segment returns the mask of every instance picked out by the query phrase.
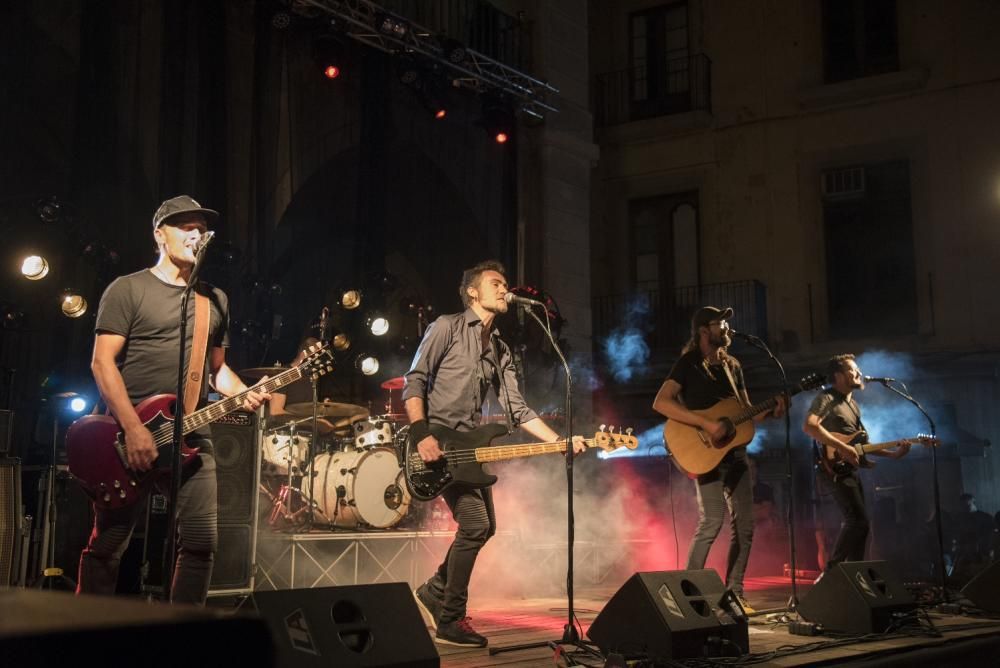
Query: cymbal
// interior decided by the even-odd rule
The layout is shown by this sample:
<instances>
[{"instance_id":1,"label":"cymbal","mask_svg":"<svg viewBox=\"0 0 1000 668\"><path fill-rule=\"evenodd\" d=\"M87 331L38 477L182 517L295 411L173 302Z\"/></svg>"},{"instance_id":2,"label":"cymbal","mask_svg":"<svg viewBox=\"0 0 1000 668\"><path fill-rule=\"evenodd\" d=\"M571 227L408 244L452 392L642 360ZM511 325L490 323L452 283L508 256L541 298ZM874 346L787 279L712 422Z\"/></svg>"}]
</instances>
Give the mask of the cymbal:
<instances>
[{"instance_id":1,"label":"cymbal","mask_svg":"<svg viewBox=\"0 0 1000 668\"><path fill-rule=\"evenodd\" d=\"M404 388L405 384L405 377L397 377L385 381L381 384L381 388L387 390L400 390Z\"/></svg>"},{"instance_id":2,"label":"cymbal","mask_svg":"<svg viewBox=\"0 0 1000 668\"><path fill-rule=\"evenodd\" d=\"M238 376L257 379L267 376L271 377L288 370L288 367L262 367L243 369L238 372Z\"/></svg>"},{"instance_id":3,"label":"cymbal","mask_svg":"<svg viewBox=\"0 0 1000 668\"><path fill-rule=\"evenodd\" d=\"M359 416L367 417L369 413L367 409L361 406L350 404L324 401L316 404L316 412L317 416L342 418L346 417ZM298 416L311 416L313 413L313 402L301 402L288 405L284 408L287 412Z\"/></svg>"}]
</instances>

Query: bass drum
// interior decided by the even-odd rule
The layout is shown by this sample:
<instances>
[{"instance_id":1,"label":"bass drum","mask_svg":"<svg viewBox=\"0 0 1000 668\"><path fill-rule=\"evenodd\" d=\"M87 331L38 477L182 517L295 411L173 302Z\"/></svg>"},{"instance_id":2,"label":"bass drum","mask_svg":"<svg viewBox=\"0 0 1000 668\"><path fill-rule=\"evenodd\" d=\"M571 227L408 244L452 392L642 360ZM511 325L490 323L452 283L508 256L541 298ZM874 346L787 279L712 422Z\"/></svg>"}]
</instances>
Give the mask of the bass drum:
<instances>
[{"instance_id":1,"label":"bass drum","mask_svg":"<svg viewBox=\"0 0 1000 668\"><path fill-rule=\"evenodd\" d=\"M345 528L367 527L388 528L398 523L407 513L411 500L396 453L392 448L376 447L363 450L323 453L314 458L302 483L302 492L308 498L308 479L315 474L313 485L316 506L323 512L333 526Z\"/></svg>"}]
</instances>

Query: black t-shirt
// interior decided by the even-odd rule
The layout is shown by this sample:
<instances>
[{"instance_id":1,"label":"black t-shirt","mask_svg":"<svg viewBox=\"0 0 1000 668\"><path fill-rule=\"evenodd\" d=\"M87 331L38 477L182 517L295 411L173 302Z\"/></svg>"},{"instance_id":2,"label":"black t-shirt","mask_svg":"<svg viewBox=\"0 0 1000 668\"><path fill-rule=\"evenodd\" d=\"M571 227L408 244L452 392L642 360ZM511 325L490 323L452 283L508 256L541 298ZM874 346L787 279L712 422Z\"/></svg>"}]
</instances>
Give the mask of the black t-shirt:
<instances>
[{"instance_id":1,"label":"black t-shirt","mask_svg":"<svg viewBox=\"0 0 1000 668\"><path fill-rule=\"evenodd\" d=\"M817 394L809 409L809 413L820 418L820 425L830 432L850 435L863 429L858 405L854 402L853 398L849 400L846 396L835 389L830 387Z\"/></svg>"},{"instance_id":2,"label":"black t-shirt","mask_svg":"<svg viewBox=\"0 0 1000 668\"><path fill-rule=\"evenodd\" d=\"M722 364L709 364L698 349L682 355L675 364L668 375L668 380L673 380L681 386L680 396L686 408L690 410L702 410L712 406L721 400L734 396L732 385ZM741 393L745 391L745 384L741 366L734 358L730 357L730 367L735 385Z\"/></svg>"},{"instance_id":3,"label":"black t-shirt","mask_svg":"<svg viewBox=\"0 0 1000 668\"><path fill-rule=\"evenodd\" d=\"M164 283L149 268L117 279L108 287L101 299L95 329L97 333L112 333L126 337L127 341L117 362L131 401L135 404L153 395L165 393L176 394L180 305L183 287ZM211 348L228 346L228 300L221 290L200 282L196 290L209 298L211 309L208 345L203 378L208 379ZM188 314L185 374L190 360L190 351L194 330L195 299L192 295L188 304ZM202 382L202 404L207 397L208 383Z\"/></svg>"}]
</instances>

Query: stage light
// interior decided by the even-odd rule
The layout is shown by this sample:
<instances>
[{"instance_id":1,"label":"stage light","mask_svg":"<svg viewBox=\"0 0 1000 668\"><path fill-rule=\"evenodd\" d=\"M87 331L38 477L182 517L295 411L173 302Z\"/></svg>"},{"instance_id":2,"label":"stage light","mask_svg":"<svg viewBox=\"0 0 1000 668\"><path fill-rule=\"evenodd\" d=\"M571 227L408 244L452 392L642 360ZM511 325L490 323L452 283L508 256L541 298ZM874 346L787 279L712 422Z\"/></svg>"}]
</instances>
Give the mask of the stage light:
<instances>
[{"instance_id":1,"label":"stage light","mask_svg":"<svg viewBox=\"0 0 1000 668\"><path fill-rule=\"evenodd\" d=\"M313 41L313 57L324 76L330 80L336 79L341 75L344 62L344 49L339 40L330 36L322 36Z\"/></svg>"},{"instance_id":2,"label":"stage light","mask_svg":"<svg viewBox=\"0 0 1000 668\"><path fill-rule=\"evenodd\" d=\"M55 399L54 406L55 410L63 413L80 414L86 411L90 405L90 401L86 397L71 391L67 391L52 395L52 399Z\"/></svg>"},{"instance_id":3,"label":"stage light","mask_svg":"<svg viewBox=\"0 0 1000 668\"><path fill-rule=\"evenodd\" d=\"M25 314L20 308L13 304L5 303L0 305L0 323L5 330L12 330L20 328L24 321Z\"/></svg>"},{"instance_id":4,"label":"stage light","mask_svg":"<svg viewBox=\"0 0 1000 668\"><path fill-rule=\"evenodd\" d=\"M484 100L482 125L496 143L505 144L513 137L515 126L515 119L508 106L498 99Z\"/></svg>"},{"instance_id":5,"label":"stage light","mask_svg":"<svg viewBox=\"0 0 1000 668\"><path fill-rule=\"evenodd\" d=\"M494 137L496 143L503 144L507 142L509 138L508 134L504 132L497 132Z\"/></svg>"},{"instance_id":6,"label":"stage light","mask_svg":"<svg viewBox=\"0 0 1000 668\"><path fill-rule=\"evenodd\" d=\"M344 333L338 333L332 337L332 345L335 350L340 351L345 351L349 349L351 345L351 341L348 335Z\"/></svg>"},{"instance_id":7,"label":"stage light","mask_svg":"<svg viewBox=\"0 0 1000 668\"><path fill-rule=\"evenodd\" d=\"M468 54L465 46L453 38L441 36L438 41L445 59L454 64L459 64L466 60Z\"/></svg>"},{"instance_id":8,"label":"stage light","mask_svg":"<svg viewBox=\"0 0 1000 668\"><path fill-rule=\"evenodd\" d=\"M371 376L378 372L379 366L379 360L374 356L366 354L360 354L355 359L355 366L364 376Z\"/></svg>"},{"instance_id":9,"label":"stage light","mask_svg":"<svg viewBox=\"0 0 1000 668\"><path fill-rule=\"evenodd\" d=\"M403 84L407 86L415 86L421 79L421 67L417 62L415 58L409 55L403 55L398 58L397 62L396 71L398 80Z\"/></svg>"},{"instance_id":10,"label":"stage light","mask_svg":"<svg viewBox=\"0 0 1000 668\"><path fill-rule=\"evenodd\" d=\"M44 257L36 255L27 256L22 262L21 267L21 273L26 279L34 281L40 280L49 274L49 263Z\"/></svg>"},{"instance_id":11,"label":"stage light","mask_svg":"<svg viewBox=\"0 0 1000 668\"><path fill-rule=\"evenodd\" d=\"M374 336L384 336L389 330L389 320L383 315L377 312L369 315L366 321L366 325Z\"/></svg>"},{"instance_id":12,"label":"stage light","mask_svg":"<svg viewBox=\"0 0 1000 668\"><path fill-rule=\"evenodd\" d=\"M61 308L62 312L66 317L73 318L78 318L82 316L86 313L88 307L88 303L85 297L72 291L65 291L62 296L61 301Z\"/></svg>"},{"instance_id":13,"label":"stage light","mask_svg":"<svg viewBox=\"0 0 1000 668\"><path fill-rule=\"evenodd\" d=\"M339 303L341 307L346 310L353 310L359 307L362 302L362 294L360 290L354 289L353 288L342 291L341 297Z\"/></svg>"},{"instance_id":14,"label":"stage light","mask_svg":"<svg viewBox=\"0 0 1000 668\"><path fill-rule=\"evenodd\" d=\"M58 222L62 216L62 205L55 196L40 199L36 203L36 212L39 218L44 222L48 224L52 224Z\"/></svg>"},{"instance_id":15,"label":"stage light","mask_svg":"<svg viewBox=\"0 0 1000 668\"><path fill-rule=\"evenodd\" d=\"M400 39L404 38L409 31L409 24L403 19L385 12L380 12L375 15L375 24L380 32L388 36Z\"/></svg>"}]
</instances>

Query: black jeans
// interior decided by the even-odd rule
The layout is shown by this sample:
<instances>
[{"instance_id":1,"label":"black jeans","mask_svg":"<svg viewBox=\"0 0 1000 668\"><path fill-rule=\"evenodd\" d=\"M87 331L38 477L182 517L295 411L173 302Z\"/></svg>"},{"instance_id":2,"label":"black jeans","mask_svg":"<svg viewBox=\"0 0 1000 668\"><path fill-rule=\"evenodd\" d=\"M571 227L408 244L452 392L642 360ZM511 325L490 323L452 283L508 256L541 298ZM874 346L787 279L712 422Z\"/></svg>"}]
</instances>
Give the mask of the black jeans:
<instances>
[{"instance_id":1,"label":"black jeans","mask_svg":"<svg viewBox=\"0 0 1000 668\"><path fill-rule=\"evenodd\" d=\"M452 488L445 491L442 495L449 507L458 526L454 540L436 573L427 581L427 586L433 596L442 602L442 609L438 623L443 624L460 620L466 616L469 583L478 553L497 529L491 489L487 488L479 490L463 490Z\"/></svg>"},{"instance_id":2,"label":"black jeans","mask_svg":"<svg viewBox=\"0 0 1000 668\"><path fill-rule=\"evenodd\" d=\"M824 570L830 570L835 564L845 561L863 561L870 527L862 485L857 473L835 479L824 470L820 469L817 474L821 487L827 490L835 500L843 516L841 528L832 553Z\"/></svg>"}]
</instances>

